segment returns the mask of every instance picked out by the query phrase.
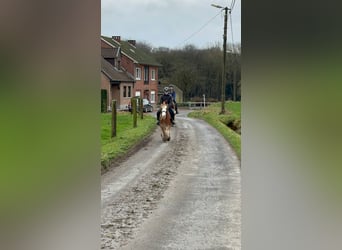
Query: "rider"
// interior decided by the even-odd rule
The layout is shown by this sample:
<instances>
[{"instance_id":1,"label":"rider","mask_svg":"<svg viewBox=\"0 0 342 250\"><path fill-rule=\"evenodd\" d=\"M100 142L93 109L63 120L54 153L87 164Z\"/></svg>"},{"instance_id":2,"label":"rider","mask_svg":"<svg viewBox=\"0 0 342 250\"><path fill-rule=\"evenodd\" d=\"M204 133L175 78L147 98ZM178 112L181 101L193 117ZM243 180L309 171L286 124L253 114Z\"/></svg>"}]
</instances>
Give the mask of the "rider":
<instances>
[{"instance_id":1,"label":"rider","mask_svg":"<svg viewBox=\"0 0 342 250\"><path fill-rule=\"evenodd\" d=\"M170 93L171 95L173 100L176 113L177 115L178 113L178 106L176 102L176 91L175 93L174 88L172 84L169 85Z\"/></svg>"},{"instance_id":2,"label":"rider","mask_svg":"<svg viewBox=\"0 0 342 250\"><path fill-rule=\"evenodd\" d=\"M169 89L168 87L164 87L164 93L161 97L160 99L160 103L161 105L164 101L168 104L168 108L171 116L171 121L173 125L175 124L174 119L175 114L174 113L171 107L172 105L172 98L170 94L169 93ZM161 110L160 108L157 112L157 121L158 119L157 125L160 125L159 120L160 120L160 116Z\"/></svg>"}]
</instances>

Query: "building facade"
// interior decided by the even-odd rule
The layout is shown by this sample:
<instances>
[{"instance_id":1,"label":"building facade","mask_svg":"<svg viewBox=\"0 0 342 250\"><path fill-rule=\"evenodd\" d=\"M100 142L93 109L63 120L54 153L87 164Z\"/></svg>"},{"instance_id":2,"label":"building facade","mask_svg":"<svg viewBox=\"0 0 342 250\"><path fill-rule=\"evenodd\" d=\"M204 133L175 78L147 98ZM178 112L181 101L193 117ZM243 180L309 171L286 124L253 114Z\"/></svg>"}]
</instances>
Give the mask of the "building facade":
<instances>
[{"instance_id":1,"label":"building facade","mask_svg":"<svg viewBox=\"0 0 342 250\"><path fill-rule=\"evenodd\" d=\"M162 66L153 57L146 53L142 50L136 47L136 40L131 40L123 41L120 36L115 36L109 37L101 36L101 42L106 44L106 46L119 50L121 55L120 62L120 67L134 77L134 85L132 95L141 97L149 100L152 105L157 104L158 102L158 86L159 82L158 77L158 68Z\"/></svg>"},{"instance_id":2,"label":"building facade","mask_svg":"<svg viewBox=\"0 0 342 250\"><path fill-rule=\"evenodd\" d=\"M114 48L101 40L101 109L103 112L108 111L111 109L112 100L116 99L117 105L117 109L127 109L130 102L130 100L133 95L133 90L135 81L133 76L123 68L121 66L121 55L120 48Z\"/></svg>"}]
</instances>

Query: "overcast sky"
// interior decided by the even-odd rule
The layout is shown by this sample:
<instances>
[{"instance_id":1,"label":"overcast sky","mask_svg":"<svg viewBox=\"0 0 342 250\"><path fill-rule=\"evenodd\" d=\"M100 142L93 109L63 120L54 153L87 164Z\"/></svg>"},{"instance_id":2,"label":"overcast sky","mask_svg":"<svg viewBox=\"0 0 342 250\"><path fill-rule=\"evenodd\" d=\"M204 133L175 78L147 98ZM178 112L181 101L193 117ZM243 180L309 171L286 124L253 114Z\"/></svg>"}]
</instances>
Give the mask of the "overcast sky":
<instances>
[{"instance_id":1,"label":"overcast sky","mask_svg":"<svg viewBox=\"0 0 342 250\"><path fill-rule=\"evenodd\" d=\"M192 44L199 48L204 48L219 43L221 46L223 41L224 12L217 8L212 7L211 3L230 8L233 0L101 0L101 35L109 36L118 35L122 38L136 40L139 42L146 42L155 47L181 48L187 44ZM241 0L236 0L232 12L232 20L233 28L231 30L230 19L228 16L228 24L227 41L230 45L233 39L234 43L241 43ZM231 33L233 29L233 36Z\"/></svg>"}]
</instances>

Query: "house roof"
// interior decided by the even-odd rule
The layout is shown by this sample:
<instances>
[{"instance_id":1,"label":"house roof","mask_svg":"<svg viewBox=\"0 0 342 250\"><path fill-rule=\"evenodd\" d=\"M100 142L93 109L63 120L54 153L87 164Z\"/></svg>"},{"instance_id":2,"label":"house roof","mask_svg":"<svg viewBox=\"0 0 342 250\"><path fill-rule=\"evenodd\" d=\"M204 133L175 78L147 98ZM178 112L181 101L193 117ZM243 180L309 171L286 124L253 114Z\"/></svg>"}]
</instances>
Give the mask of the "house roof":
<instances>
[{"instance_id":1,"label":"house roof","mask_svg":"<svg viewBox=\"0 0 342 250\"><path fill-rule=\"evenodd\" d=\"M118 54L119 49L115 48L101 48L101 56L105 58L116 58L118 57L117 52Z\"/></svg>"},{"instance_id":2,"label":"house roof","mask_svg":"<svg viewBox=\"0 0 342 250\"><path fill-rule=\"evenodd\" d=\"M133 45L127 41L122 40L119 42L109 37L101 36L107 43L109 43L116 48L121 47L121 52L130 58L136 63L142 64L143 65L158 66L162 66L161 64L157 62L154 58L146 53L142 50Z\"/></svg>"},{"instance_id":3,"label":"house roof","mask_svg":"<svg viewBox=\"0 0 342 250\"><path fill-rule=\"evenodd\" d=\"M101 72L102 72L113 82L134 82L134 77L130 75L126 72L121 70L116 69L116 68L102 57L101 58Z\"/></svg>"}]
</instances>

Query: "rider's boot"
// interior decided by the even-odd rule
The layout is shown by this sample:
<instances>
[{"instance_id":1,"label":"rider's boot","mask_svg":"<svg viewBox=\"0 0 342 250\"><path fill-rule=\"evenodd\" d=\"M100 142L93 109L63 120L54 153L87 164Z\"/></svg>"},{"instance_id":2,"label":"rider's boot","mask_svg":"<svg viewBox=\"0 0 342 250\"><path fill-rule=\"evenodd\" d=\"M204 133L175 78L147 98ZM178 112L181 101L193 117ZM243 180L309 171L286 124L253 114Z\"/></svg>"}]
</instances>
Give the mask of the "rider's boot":
<instances>
[{"instance_id":1,"label":"rider's boot","mask_svg":"<svg viewBox=\"0 0 342 250\"><path fill-rule=\"evenodd\" d=\"M157 125L160 125L160 113L158 110L157 115Z\"/></svg>"}]
</instances>

